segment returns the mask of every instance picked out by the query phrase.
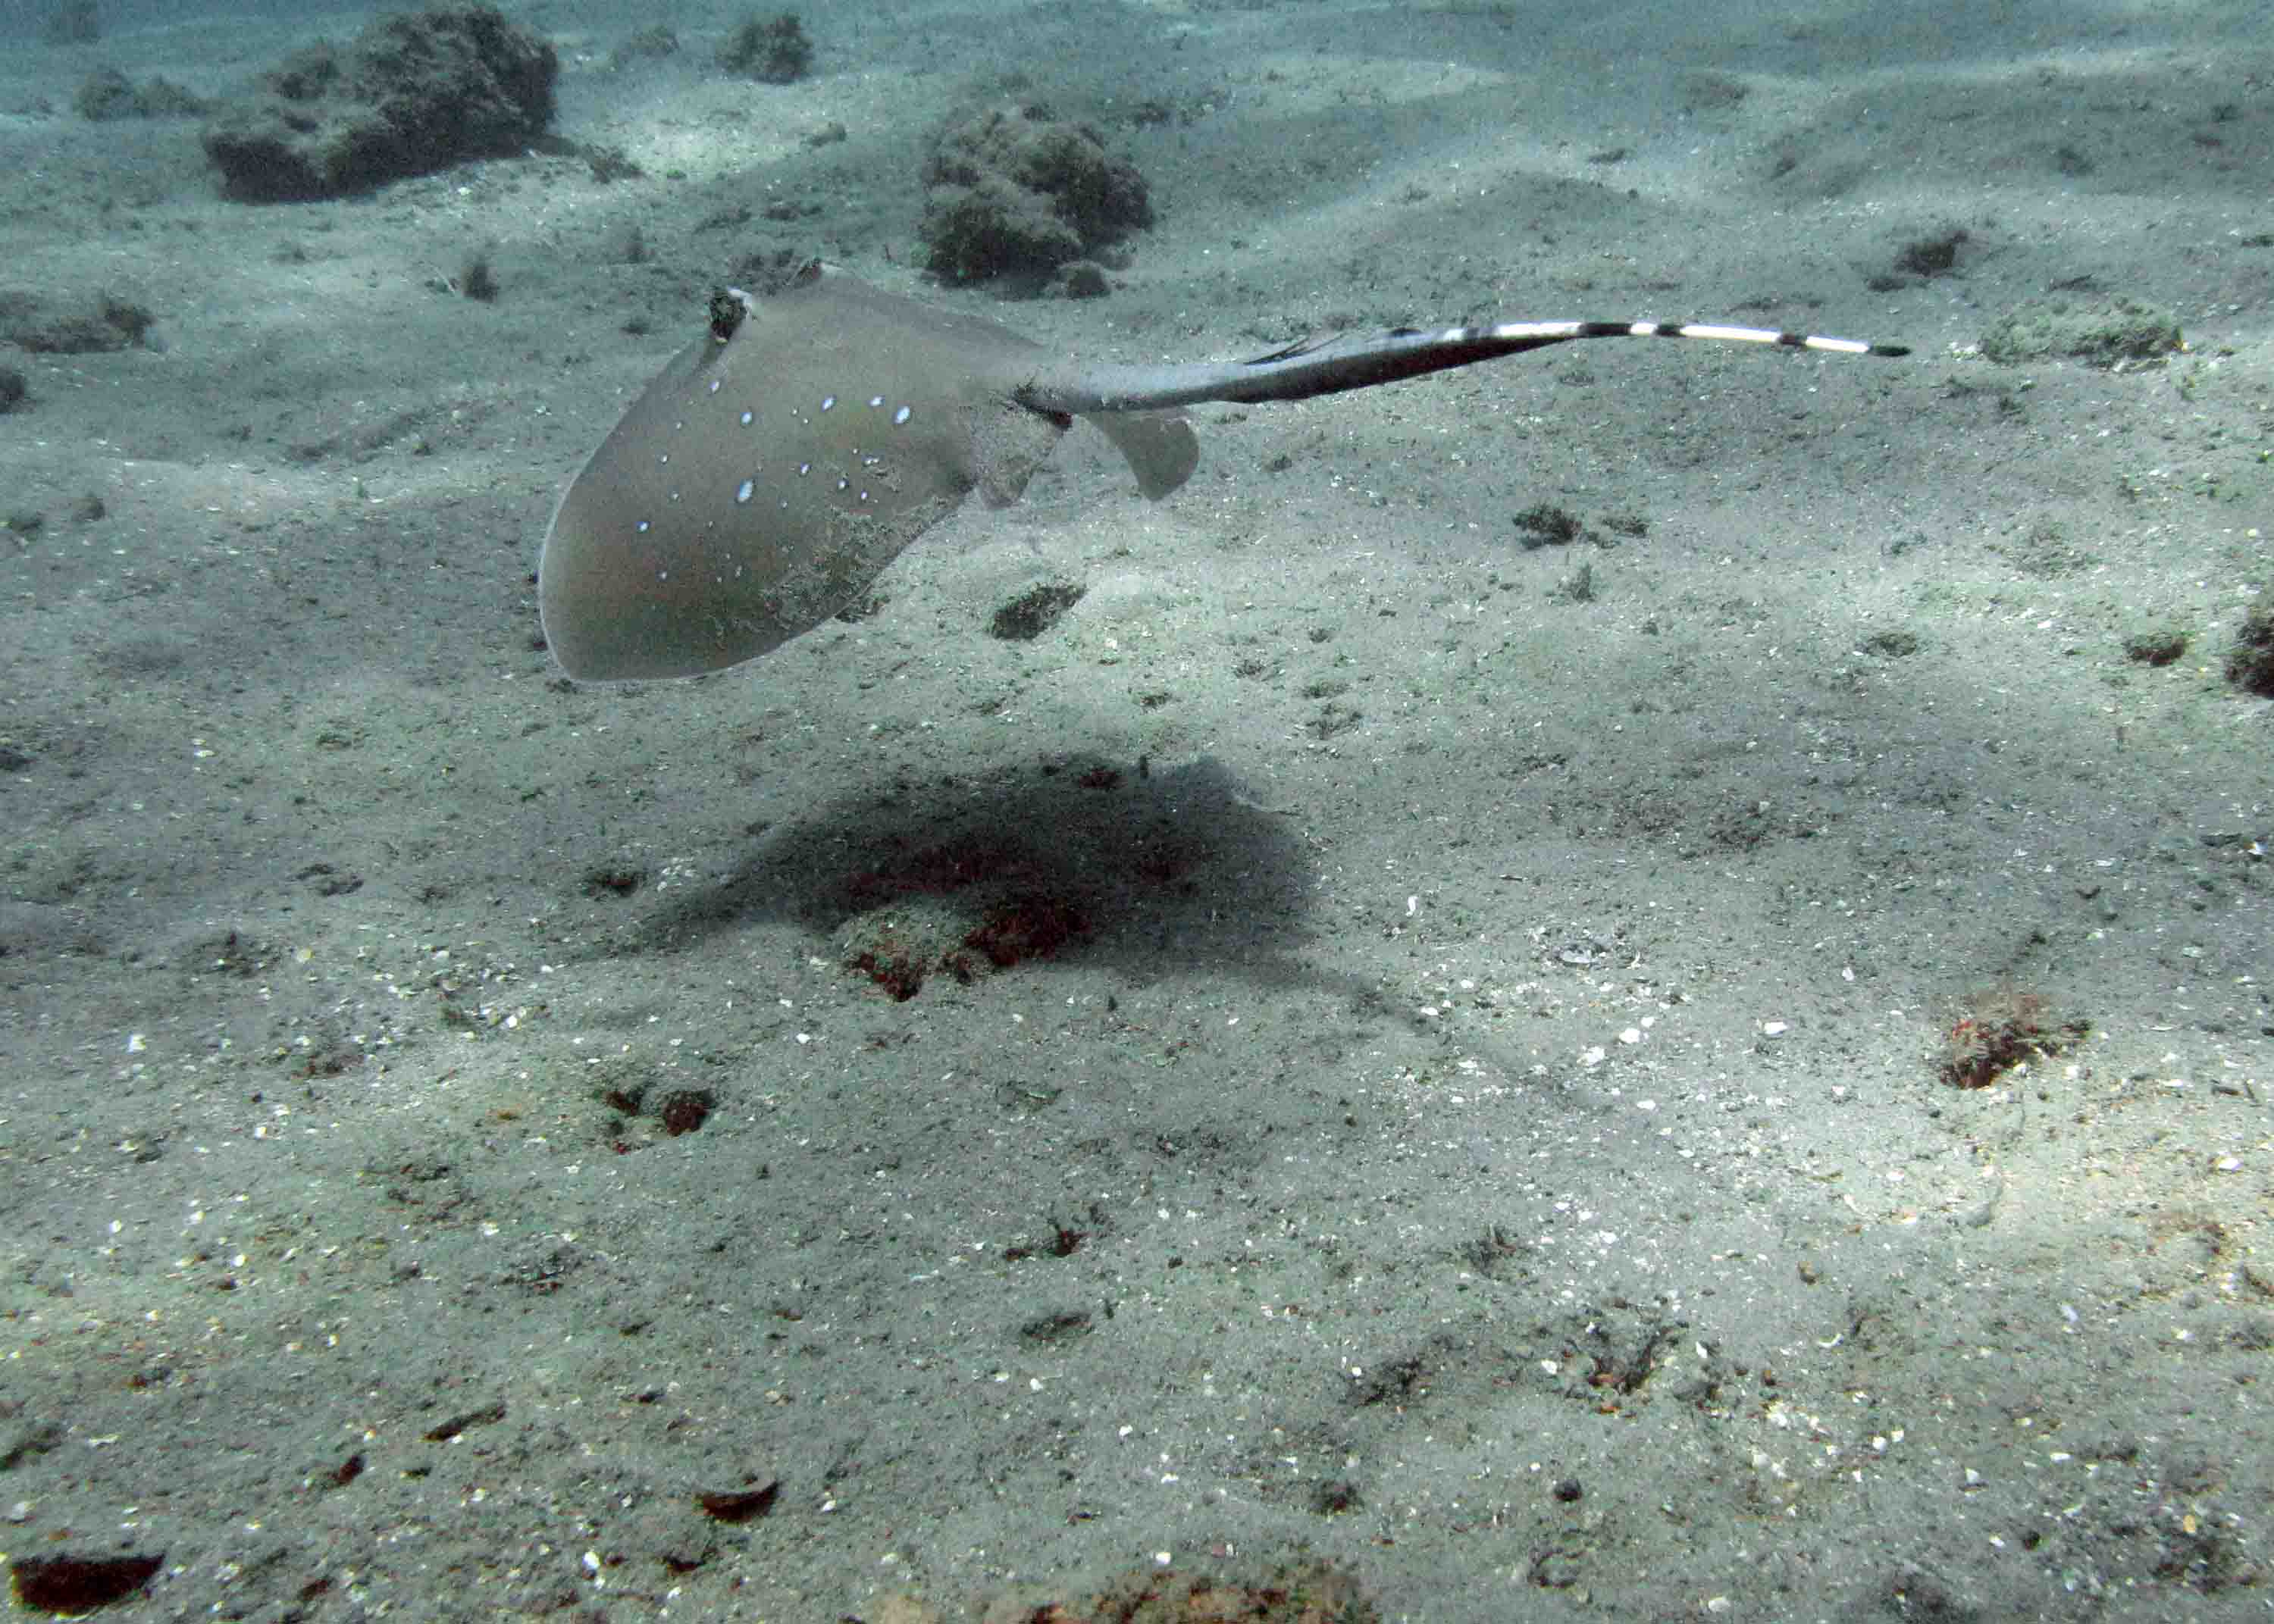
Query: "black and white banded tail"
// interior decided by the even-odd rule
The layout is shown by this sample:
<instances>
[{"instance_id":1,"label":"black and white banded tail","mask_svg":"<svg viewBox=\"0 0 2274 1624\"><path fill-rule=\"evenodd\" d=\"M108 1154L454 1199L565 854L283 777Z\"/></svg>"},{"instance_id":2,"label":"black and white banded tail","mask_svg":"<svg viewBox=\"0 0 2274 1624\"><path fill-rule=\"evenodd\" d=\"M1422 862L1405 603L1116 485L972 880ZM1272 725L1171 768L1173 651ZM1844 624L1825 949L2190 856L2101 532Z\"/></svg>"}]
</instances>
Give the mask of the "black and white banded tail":
<instances>
[{"instance_id":1,"label":"black and white banded tail","mask_svg":"<svg viewBox=\"0 0 2274 1624\"><path fill-rule=\"evenodd\" d=\"M1909 346L1721 324L1571 320L1517 322L1431 329L1396 328L1368 334L1344 333L1315 337L1241 362L1084 368L1078 380L1043 374L1016 394L1024 405L1051 412L1098 412L1169 408L1210 401L1245 403L1299 400L1412 378L1567 342L1611 338L1670 338L1736 342L1833 354L1894 357L1910 354Z\"/></svg>"}]
</instances>

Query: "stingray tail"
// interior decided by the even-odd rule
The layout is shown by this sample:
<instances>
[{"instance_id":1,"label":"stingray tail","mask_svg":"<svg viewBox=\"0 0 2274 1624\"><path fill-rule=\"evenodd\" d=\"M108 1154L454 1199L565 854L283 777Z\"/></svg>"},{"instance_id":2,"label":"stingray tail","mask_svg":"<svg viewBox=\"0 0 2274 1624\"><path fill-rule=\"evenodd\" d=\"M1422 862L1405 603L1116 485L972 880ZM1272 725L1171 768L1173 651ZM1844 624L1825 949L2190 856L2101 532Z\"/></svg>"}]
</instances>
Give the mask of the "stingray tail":
<instances>
[{"instance_id":1,"label":"stingray tail","mask_svg":"<svg viewBox=\"0 0 2274 1624\"><path fill-rule=\"evenodd\" d=\"M1576 340L1613 338L1674 338L1737 342L1844 355L1899 357L1910 353L1908 346L1717 324L1553 320L1430 329L1399 328L1370 334L1340 334L1306 340L1246 361L1157 366L1094 367L1038 376L1017 391L1017 398L1034 410L1096 413L1166 408L1210 401L1245 403L1299 400L1391 382Z\"/></svg>"}]
</instances>

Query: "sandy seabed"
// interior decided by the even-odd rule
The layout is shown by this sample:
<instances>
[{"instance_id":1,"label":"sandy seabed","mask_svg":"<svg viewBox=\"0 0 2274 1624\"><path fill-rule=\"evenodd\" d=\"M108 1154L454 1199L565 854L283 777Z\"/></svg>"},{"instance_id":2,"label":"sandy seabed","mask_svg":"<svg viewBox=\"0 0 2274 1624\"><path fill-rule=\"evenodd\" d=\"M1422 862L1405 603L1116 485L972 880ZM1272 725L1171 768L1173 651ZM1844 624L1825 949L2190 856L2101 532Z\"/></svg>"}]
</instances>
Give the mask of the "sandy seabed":
<instances>
[{"instance_id":1,"label":"sandy seabed","mask_svg":"<svg viewBox=\"0 0 2274 1624\"><path fill-rule=\"evenodd\" d=\"M218 94L306 37L219 19L0 53L0 289L145 306L144 342L109 354L0 353L30 393L0 424L0 1550L158 1560L132 1617L871 1620L1077 1601L1132 1570L1258 1585L1306 1565L1336 1616L1397 1620L2238 1619L2268 1613L2274 1314L2270 703L2227 680L2226 656L2269 583L2274 39L2259 5L1545 6L855 4L811 11L812 76L771 87L709 65L738 11L674 8L680 56L612 69L611 49L659 16L563 3L516 11L561 50L560 132L643 170L606 184L573 154L486 161L339 204L227 202L187 121L87 123L71 94L97 65ZM1299 406L1199 408L1201 470L1157 506L1085 429L1008 510L970 506L888 571L876 607L715 679L604 688L560 680L538 638L531 571L556 492L743 258L794 251L1104 361L1252 355L1322 327L1570 316L1724 319L1912 344L1901 362L1679 343L1595 343ZM924 144L950 116L1013 97L1090 123L1149 178L1158 214L1097 300L1004 302L917 273ZM1986 358L1982 335L2031 301L2110 297L2169 310L2186 350L2123 367ZM2018 1008L2020 1064L1957 1087L1944 1061ZM1085 591L1039 639L990 636L998 609L1053 583ZM1581 524L1561 544L1517 522L1545 507ZM499 297L453 291L478 252Z\"/></svg>"}]
</instances>

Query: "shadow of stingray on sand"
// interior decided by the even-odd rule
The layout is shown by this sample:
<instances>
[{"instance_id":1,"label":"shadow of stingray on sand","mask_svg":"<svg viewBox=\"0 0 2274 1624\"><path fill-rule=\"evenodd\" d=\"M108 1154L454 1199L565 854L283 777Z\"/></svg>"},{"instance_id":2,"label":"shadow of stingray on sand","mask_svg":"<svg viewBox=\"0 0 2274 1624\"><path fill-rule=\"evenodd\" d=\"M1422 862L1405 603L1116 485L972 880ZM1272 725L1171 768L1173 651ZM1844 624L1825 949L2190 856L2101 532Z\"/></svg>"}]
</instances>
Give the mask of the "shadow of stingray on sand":
<instances>
[{"instance_id":1,"label":"shadow of stingray on sand","mask_svg":"<svg viewBox=\"0 0 2274 1624\"><path fill-rule=\"evenodd\" d=\"M1099 757L1071 757L996 773L983 781L956 778L847 792L805 817L767 831L744 863L719 887L659 906L637 929L644 951L681 951L750 918L794 919L829 940L838 959L899 999L912 997L936 974L967 982L1030 960L1100 961L1137 981L1201 965L1272 986L1322 980L1294 957L1307 938L1308 853L1284 817L1256 805L1218 763L1203 759L1165 771L1127 770Z\"/></svg>"}]
</instances>

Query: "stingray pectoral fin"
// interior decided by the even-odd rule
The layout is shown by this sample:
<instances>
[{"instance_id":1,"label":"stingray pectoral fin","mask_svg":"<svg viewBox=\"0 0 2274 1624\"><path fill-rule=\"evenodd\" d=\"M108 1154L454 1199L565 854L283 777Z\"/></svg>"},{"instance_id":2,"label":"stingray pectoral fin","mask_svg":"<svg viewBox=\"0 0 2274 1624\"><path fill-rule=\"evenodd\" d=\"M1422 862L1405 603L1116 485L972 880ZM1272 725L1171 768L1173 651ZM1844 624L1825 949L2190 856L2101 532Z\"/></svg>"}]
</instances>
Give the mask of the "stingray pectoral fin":
<instances>
[{"instance_id":1,"label":"stingray pectoral fin","mask_svg":"<svg viewBox=\"0 0 2274 1624\"><path fill-rule=\"evenodd\" d=\"M922 533L955 511L973 480L920 435L885 453L851 453L839 440L883 444L873 425L855 424L841 436L813 430L839 414L804 414L784 446L737 440L738 414L716 406L705 376L688 371L682 356L631 410L571 483L557 508L539 556L538 598L544 633L563 671L583 680L623 680L685 677L720 670L767 653L854 604L892 560ZM723 435L711 427L718 417L729 425Z\"/></svg>"},{"instance_id":2,"label":"stingray pectoral fin","mask_svg":"<svg viewBox=\"0 0 2274 1624\"><path fill-rule=\"evenodd\" d=\"M1200 449L1194 431L1180 411L1100 412L1086 417L1120 449L1147 500L1159 500L1181 487L1196 467Z\"/></svg>"},{"instance_id":3,"label":"stingray pectoral fin","mask_svg":"<svg viewBox=\"0 0 2274 1624\"><path fill-rule=\"evenodd\" d=\"M594 515L609 505L597 488L584 502L573 485L549 530L540 557L538 598L544 636L565 673L580 680L614 681L689 677L719 671L765 654L855 603L886 567L920 535L956 509L960 496L938 495L889 512L833 513L805 516L799 525L771 538L744 529L709 535L681 530L665 537L662 553L640 545L636 522Z\"/></svg>"},{"instance_id":4,"label":"stingray pectoral fin","mask_svg":"<svg viewBox=\"0 0 2274 1624\"><path fill-rule=\"evenodd\" d=\"M594 681L682 677L723 669L772 650L857 601L897 555L983 483L1014 494L1064 424L998 400L922 327L896 328L871 308L839 300L821 281L780 300L734 302L645 389L576 476L557 508L540 556L538 597L547 643L568 675Z\"/></svg>"},{"instance_id":5,"label":"stingray pectoral fin","mask_svg":"<svg viewBox=\"0 0 2274 1624\"><path fill-rule=\"evenodd\" d=\"M968 448L969 465L982 499L990 508L1008 507L1019 500L1034 472L1050 454L1072 420L1069 416L1032 410L1006 396L983 395L965 415L971 430Z\"/></svg>"},{"instance_id":6,"label":"stingray pectoral fin","mask_svg":"<svg viewBox=\"0 0 2274 1624\"><path fill-rule=\"evenodd\" d=\"M578 680L616 680L684 677L722 669L766 652L824 620L855 599L914 536L953 508L961 492L936 492L925 480L871 477L871 499L852 512L835 489L844 477L824 464L815 446L779 454L737 443L728 433L739 421L712 394L726 351L704 339L675 357L586 462L559 502L539 557L538 598L545 637L563 670Z\"/></svg>"}]
</instances>

